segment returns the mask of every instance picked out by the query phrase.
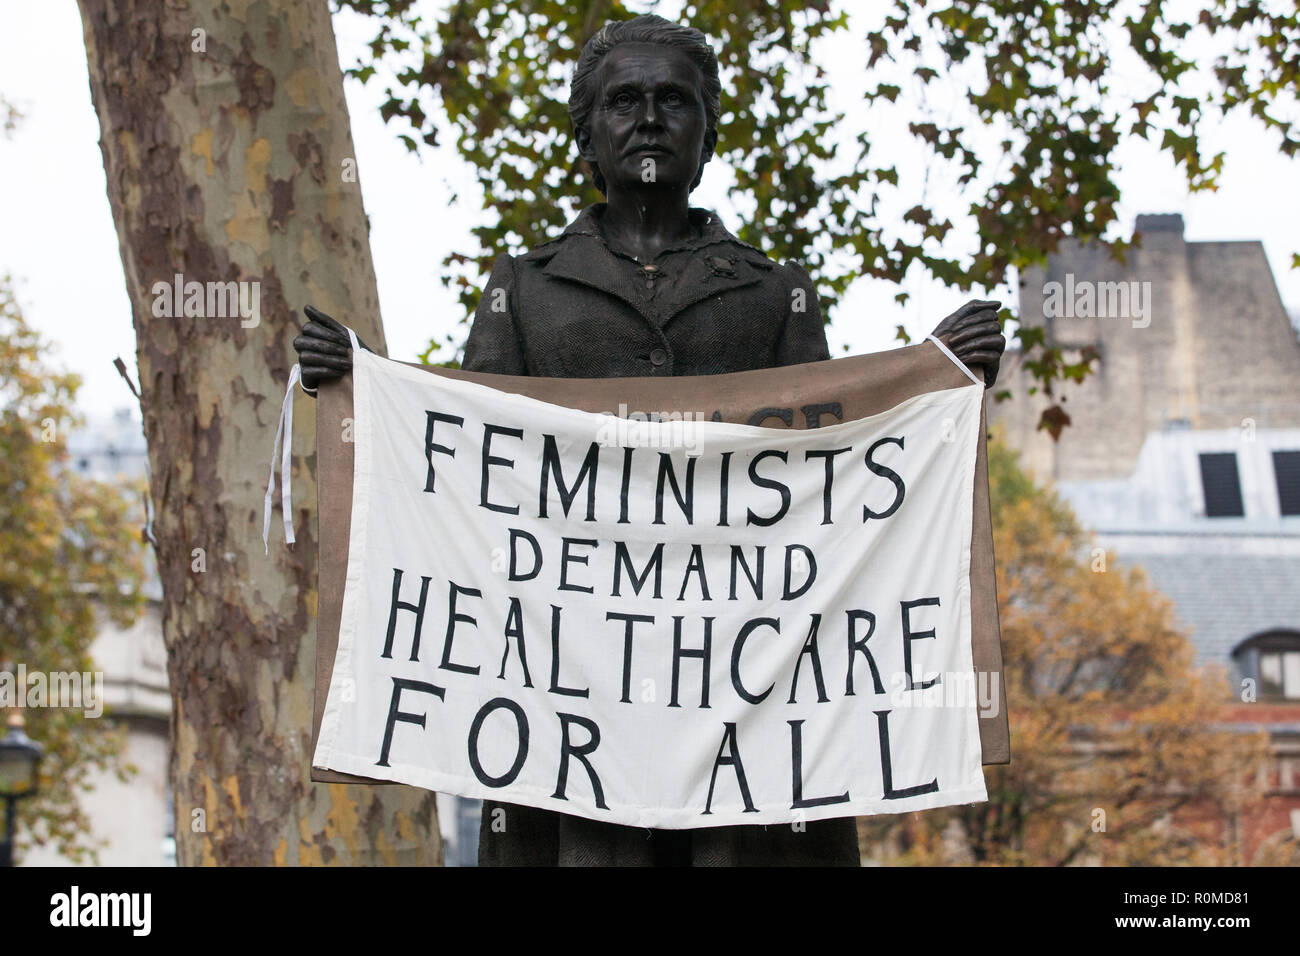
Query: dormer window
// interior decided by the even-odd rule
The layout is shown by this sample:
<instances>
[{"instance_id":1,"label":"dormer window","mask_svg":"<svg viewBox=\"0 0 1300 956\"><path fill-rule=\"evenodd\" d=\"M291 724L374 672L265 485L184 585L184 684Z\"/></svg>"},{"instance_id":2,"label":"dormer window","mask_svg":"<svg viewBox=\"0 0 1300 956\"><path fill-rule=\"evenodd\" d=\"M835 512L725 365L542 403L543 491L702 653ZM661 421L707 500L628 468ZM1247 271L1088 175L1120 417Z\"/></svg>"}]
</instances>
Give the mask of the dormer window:
<instances>
[{"instance_id":1,"label":"dormer window","mask_svg":"<svg viewBox=\"0 0 1300 956\"><path fill-rule=\"evenodd\" d=\"M1199 459L1204 497L1206 517L1244 517L1243 499L1235 452L1220 453L1201 453Z\"/></svg>"},{"instance_id":2,"label":"dormer window","mask_svg":"<svg viewBox=\"0 0 1300 956\"><path fill-rule=\"evenodd\" d=\"M1280 514L1284 516L1300 515L1300 451L1274 451L1272 455L1279 500Z\"/></svg>"},{"instance_id":3,"label":"dormer window","mask_svg":"<svg viewBox=\"0 0 1300 956\"><path fill-rule=\"evenodd\" d=\"M1257 635L1241 643L1232 654L1242 677L1256 679L1259 699L1300 699L1300 632L1280 630Z\"/></svg>"}]
</instances>

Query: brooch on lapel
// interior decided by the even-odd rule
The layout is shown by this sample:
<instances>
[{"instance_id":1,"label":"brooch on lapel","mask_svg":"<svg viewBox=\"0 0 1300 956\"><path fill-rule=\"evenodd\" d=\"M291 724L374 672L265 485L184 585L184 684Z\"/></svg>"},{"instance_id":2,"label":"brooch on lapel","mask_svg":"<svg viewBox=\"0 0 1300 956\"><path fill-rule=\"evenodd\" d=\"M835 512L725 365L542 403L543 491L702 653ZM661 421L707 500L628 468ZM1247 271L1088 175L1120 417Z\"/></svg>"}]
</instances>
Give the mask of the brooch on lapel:
<instances>
[{"instance_id":1,"label":"brooch on lapel","mask_svg":"<svg viewBox=\"0 0 1300 956\"><path fill-rule=\"evenodd\" d=\"M709 256L705 259L709 266L711 275L728 278L735 278L737 274L735 268L736 259L732 258L719 256Z\"/></svg>"}]
</instances>

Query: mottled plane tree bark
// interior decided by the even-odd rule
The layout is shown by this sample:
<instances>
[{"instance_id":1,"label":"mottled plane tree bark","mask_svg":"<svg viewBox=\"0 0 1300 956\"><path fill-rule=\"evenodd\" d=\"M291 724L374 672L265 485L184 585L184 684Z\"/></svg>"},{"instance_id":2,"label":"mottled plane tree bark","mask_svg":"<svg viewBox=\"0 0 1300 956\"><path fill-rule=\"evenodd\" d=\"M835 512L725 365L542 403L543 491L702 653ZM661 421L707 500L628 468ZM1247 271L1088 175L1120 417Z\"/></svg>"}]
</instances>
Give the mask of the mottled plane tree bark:
<instances>
[{"instance_id":1,"label":"mottled plane tree bark","mask_svg":"<svg viewBox=\"0 0 1300 956\"><path fill-rule=\"evenodd\" d=\"M277 544L264 556L260 531L269 457L301 307L308 303L351 320L372 348L383 350L375 278L329 9L324 0L79 0L107 182L133 314L164 606L163 623L173 697L171 782L174 790L178 857L181 864L437 863L442 859L433 794L412 788L311 784L308 777L317 594L314 459L314 403L300 400L294 428L294 549ZM232 303L230 282L245 283L242 308Z\"/></svg>"}]
</instances>

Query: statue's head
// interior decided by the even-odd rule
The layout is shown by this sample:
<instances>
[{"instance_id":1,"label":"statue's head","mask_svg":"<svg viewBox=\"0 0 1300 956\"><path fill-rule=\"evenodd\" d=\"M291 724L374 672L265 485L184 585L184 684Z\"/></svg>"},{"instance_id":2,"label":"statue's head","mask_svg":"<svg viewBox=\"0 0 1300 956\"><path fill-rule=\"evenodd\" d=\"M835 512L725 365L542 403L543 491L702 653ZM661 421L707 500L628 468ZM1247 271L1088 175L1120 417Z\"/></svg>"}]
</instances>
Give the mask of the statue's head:
<instances>
[{"instance_id":1,"label":"statue's head","mask_svg":"<svg viewBox=\"0 0 1300 956\"><path fill-rule=\"evenodd\" d=\"M609 180L645 183L648 168L656 184L673 187L687 182L691 191L698 185L716 144L716 126L722 109L718 59L703 33L655 15L608 23L585 44L570 84L569 112L580 153L592 168L596 186L605 194Z\"/></svg>"}]
</instances>

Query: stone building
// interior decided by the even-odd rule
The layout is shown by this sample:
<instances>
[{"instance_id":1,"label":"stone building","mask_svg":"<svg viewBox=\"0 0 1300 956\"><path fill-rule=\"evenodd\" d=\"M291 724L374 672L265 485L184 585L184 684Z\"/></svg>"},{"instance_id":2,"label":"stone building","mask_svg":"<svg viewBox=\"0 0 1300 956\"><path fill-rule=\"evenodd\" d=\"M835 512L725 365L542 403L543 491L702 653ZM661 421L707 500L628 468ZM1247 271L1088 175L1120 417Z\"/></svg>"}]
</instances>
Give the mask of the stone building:
<instances>
[{"instance_id":1,"label":"stone building","mask_svg":"<svg viewBox=\"0 0 1300 956\"><path fill-rule=\"evenodd\" d=\"M1020 286L1021 321L1045 327L1046 339L1075 357L1090 347L1099 357L1085 383L1054 384L1055 396L1072 420L1058 443L1036 425L1048 397L1028 392L1033 384L1017 353L1008 353L997 389L1010 389L1014 400L990 404L990 416L1036 477L1050 479L1102 545L1122 562L1143 566L1153 584L1172 599L1180 623L1191 635L1201 664L1223 664L1229 676L1222 721L1238 729L1267 728L1272 740L1273 762L1260 785L1268 795L1257 818L1241 822L1243 859L1294 846L1300 835L1300 338L1278 292L1260 241L1187 242L1180 215L1147 215L1136 218L1141 245L1119 263L1103 249L1066 242L1044 267L1026 270Z\"/></svg>"}]
</instances>

